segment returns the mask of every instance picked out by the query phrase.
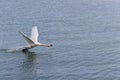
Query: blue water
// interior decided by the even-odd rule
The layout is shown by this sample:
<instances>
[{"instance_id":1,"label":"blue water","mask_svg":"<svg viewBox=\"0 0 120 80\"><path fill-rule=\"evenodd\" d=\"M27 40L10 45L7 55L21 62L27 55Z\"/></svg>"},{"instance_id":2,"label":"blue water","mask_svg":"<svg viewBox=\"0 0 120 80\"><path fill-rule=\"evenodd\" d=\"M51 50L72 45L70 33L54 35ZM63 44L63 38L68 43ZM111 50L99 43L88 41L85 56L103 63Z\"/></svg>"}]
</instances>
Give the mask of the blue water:
<instances>
[{"instance_id":1,"label":"blue water","mask_svg":"<svg viewBox=\"0 0 120 80\"><path fill-rule=\"evenodd\" d=\"M0 80L120 80L120 22L120 0L1 0L0 3ZM19 51L15 52L7 51L15 49L22 46L26 46L26 42L25 42L17 31L21 31L25 33L30 36L32 26L38 26L39 34L40 34L39 41L45 43L52 43L54 46L51 48L41 47L37 47L25 53Z\"/></svg>"}]
</instances>

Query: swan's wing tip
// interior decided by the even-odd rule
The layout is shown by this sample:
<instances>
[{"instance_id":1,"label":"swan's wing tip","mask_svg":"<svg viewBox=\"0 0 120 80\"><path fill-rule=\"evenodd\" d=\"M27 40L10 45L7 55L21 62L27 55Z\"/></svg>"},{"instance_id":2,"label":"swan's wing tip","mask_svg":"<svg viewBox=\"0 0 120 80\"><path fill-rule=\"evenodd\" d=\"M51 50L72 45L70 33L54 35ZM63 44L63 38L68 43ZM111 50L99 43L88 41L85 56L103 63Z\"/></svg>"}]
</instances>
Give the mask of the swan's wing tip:
<instances>
[{"instance_id":1,"label":"swan's wing tip","mask_svg":"<svg viewBox=\"0 0 120 80\"><path fill-rule=\"evenodd\" d=\"M23 35L23 32L19 31L17 32L22 35Z\"/></svg>"},{"instance_id":2,"label":"swan's wing tip","mask_svg":"<svg viewBox=\"0 0 120 80\"><path fill-rule=\"evenodd\" d=\"M26 36L23 32L19 31L18 31L20 35L24 36L22 37Z\"/></svg>"},{"instance_id":3,"label":"swan's wing tip","mask_svg":"<svg viewBox=\"0 0 120 80\"><path fill-rule=\"evenodd\" d=\"M33 28L37 28L37 26L33 26Z\"/></svg>"}]
</instances>

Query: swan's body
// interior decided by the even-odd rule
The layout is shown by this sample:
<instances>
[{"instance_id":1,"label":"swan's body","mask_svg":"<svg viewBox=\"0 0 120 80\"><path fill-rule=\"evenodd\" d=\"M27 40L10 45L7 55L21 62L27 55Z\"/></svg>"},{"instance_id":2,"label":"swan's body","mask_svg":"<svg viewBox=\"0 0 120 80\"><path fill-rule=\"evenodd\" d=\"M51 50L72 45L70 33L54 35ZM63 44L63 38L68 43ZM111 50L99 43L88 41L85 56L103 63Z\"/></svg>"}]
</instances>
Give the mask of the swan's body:
<instances>
[{"instance_id":1,"label":"swan's body","mask_svg":"<svg viewBox=\"0 0 120 80\"><path fill-rule=\"evenodd\" d=\"M21 48L20 49L20 50L25 51L29 49L33 48L37 46L43 46L48 47L52 47L52 44L46 45L48 44L39 43L38 40L38 36L39 36L37 27L35 25L32 29L31 37L29 38L28 36L21 32L19 32L26 41L27 41L28 45L28 46Z\"/></svg>"}]
</instances>

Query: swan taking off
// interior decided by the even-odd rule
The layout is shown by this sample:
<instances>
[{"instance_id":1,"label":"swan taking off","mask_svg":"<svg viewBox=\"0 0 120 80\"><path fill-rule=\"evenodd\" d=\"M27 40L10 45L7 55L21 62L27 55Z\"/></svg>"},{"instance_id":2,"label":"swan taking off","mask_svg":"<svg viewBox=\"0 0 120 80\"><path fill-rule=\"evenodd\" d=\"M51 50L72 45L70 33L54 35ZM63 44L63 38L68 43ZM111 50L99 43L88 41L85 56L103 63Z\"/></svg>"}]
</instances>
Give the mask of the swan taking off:
<instances>
[{"instance_id":1,"label":"swan taking off","mask_svg":"<svg viewBox=\"0 0 120 80\"><path fill-rule=\"evenodd\" d=\"M32 29L31 37L30 38L25 34L23 32L19 32L26 41L27 41L28 45L28 46L21 48L19 49L23 51L23 52L28 50L29 49L33 48L37 46L39 46L52 47L54 45L50 44L49 45L38 42L38 35L39 37L37 26L34 26Z\"/></svg>"}]
</instances>

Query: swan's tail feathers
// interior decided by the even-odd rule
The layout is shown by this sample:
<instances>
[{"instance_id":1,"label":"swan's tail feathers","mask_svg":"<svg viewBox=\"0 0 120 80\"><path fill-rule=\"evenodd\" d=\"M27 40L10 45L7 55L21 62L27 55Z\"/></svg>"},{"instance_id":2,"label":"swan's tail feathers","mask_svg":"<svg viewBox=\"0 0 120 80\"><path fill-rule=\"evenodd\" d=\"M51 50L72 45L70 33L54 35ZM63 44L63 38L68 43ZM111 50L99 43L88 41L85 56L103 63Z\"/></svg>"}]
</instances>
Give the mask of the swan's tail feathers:
<instances>
[{"instance_id":1,"label":"swan's tail feathers","mask_svg":"<svg viewBox=\"0 0 120 80\"><path fill-rule=\"evenodd\" d=\"M27 42L29 45L35 44L33 43L35 42L28 37L28 36L23 33L19 31L19 32L22 36Z\"/></svg>"},{"instance_id":2,"label":"swan's tail feathers","mask_svg":"<svg viewBox=\"0 0 120 80\"><path fill-rule=\"evenodd\" d=\"M37 26L34 26L32 29L31 35L31 39L36 43L38 42L38 35L39 37Z\"/></svg>"}]
</instances>

